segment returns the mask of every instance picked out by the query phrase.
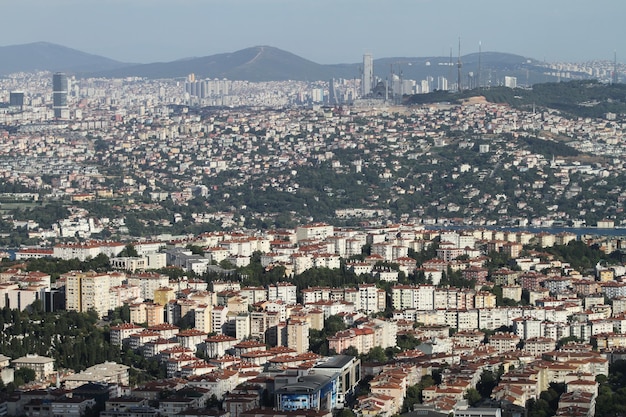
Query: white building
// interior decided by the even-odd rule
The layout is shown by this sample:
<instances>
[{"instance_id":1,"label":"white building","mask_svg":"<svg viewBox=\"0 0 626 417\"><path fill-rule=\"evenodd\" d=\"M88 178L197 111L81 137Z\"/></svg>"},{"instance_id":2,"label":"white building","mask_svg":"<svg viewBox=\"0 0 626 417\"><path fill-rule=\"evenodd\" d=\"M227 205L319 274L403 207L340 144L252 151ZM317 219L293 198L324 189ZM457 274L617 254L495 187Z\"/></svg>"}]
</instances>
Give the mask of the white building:
<instances>
[{"instance_id":1,"label":"white building","mask_svg":"<svg viewBox=\"0 0 626 417\"><path fill-rule=\"evenodd\" d=\"M273 301L282 300L283 303L288 305L297 303L297 289L296 285L290 283L284 282L280 282L275 284L268 287L268 300Z\"/></svg>"}]
</instances>

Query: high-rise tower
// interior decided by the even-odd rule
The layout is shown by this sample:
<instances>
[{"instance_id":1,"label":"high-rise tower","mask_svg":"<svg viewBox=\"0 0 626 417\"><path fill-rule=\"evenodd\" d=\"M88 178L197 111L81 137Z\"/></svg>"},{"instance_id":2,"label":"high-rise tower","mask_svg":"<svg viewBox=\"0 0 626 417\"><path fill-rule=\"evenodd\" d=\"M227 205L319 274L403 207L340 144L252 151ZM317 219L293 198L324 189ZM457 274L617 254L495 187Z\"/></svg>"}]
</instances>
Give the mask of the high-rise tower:
<instances>
[{"instance_id":1,"label":"high-rise tower","mask_svg":"<svg viewBox=\"0 0 626 417\"><path fill-rule=\"evenodd\" d=\"M23 109L24 105L24 92L22 91L14 91L10 92L10 106L14 107L18 107L21 111Z\"/></svg>"},{"instance_id":2,"label":"high-rise tower","mask_svg":"<svg viewBox=\"0 0 626 417\"><path fill-rule=\"evenodd\" d=\"M363 69L361 85L362 98L370 94L372 90L373 82L374 78L373 67L373 57L371 53L367 53L363 55Z\"/></svg>"},{"instance_id":3,"label":"high-rise tower","mask_svg":"<svg viewBox=\"0 0 626 417\"><path fill-rule=\"evenodd\" d=\"M336 84L336 80L332 77L329 82L329 89L328 104L332 106L332 105L336 105L340 104L340 98L339 100Z\"/></svg>"},{"instance_id":4,"label":"high-rise tower","mask_svg":"<svg viewBox=\"0 0 626 417\"><path fill-rule=\"evenodd\" d=\"M68 97L68 92L69 88L67 75L63 73L55 73L53 76L53 103L54 117L58 119L65 119L69 118Z\"/></svg>"}]
</instances>

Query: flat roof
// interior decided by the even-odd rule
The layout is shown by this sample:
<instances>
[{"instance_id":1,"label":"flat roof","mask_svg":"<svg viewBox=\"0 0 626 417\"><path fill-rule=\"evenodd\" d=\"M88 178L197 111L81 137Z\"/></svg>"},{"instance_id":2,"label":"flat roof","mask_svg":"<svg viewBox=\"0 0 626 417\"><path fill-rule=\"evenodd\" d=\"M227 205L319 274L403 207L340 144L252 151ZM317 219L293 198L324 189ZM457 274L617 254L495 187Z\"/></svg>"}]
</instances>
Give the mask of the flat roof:
<instances>
[{"instance_id":1,"label":"flat roof","mask_svg":"<svg viewBox=\"0 0 626 417\"><path fill-rule=\"evenodd\" d=\"M348 355L337 355L332 357L328 360L324 362L314 366L314 368L342 368L346 365L352 362L356 358Z\"/></svg>"},{"instance_id":2,"label":"flat roof","mask_svg":"<svg viewBox=\"0 0 626 417\"><path fill-rule=\"evenodd\" d=\"M23 357L15 359L12 361L13 363L36 364L43 364L50 363L54 362L54 359L48 357L36 355L28 355Z\"/></svg>"},{"instance_id":3,"label":"flat roof","mask_svg":"<svg viewBox=\"0 0 626 417\"><path fill-rule=\"evenodd\" d=\"M297 382L290 383L283 386L276 390L276 394L287 393L296 393L305 391L308 392L314 392L320 389L325 385L330 382L334 378L332 376L322 375L304 375L299 377Z\"/></svg>"}]
</instances>

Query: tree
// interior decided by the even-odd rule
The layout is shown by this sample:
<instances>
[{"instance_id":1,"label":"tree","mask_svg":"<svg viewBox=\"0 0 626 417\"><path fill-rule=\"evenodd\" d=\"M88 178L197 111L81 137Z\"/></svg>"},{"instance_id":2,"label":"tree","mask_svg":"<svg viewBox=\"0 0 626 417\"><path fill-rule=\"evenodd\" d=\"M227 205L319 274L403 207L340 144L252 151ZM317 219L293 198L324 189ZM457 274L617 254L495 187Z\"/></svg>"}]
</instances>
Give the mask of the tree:
<instances>
[{"instance_id":1,"label":"tree","mask_svg":"<svg viewBox=\"0 0 626 417\"><path fill-rule=\"evenodd\" d=\"M335 315L330 315L326 320L324 324L324 332L328 335L333 335L338 332L346 329L346 325L343 319L339 316Z\"/></svg>"},{"instance_id":2,"label":"tree","mask_svg":"<svg viewBox=\"0 0 626 417\"><path fill-rule=\"evenodd\" d=\"M383 348L379 346L375 346L366 354L361 356L362 361L366 362L370 362L383 363L387 362L388 358Z\"/></svg>"},{"instance_id":3,"label":"tree","mask_svg":"<svg viewBox=\"0 0 626 417\"><path fill-rule=\"evenodd\" d=\"M569 336L559 339L557 342L557 350L561 349L564 346L572 342L579 342L582 340L575 336Z\"/></svg>"},{"instance_id":4,"label":"tree","mask_svg":"<svg viewBox=\"0 0 626 417\"><path fill-rule=\"evenodd\" d=\"M348 408L343 408L337 415L337 417L356 417L355 413Z\"/></svg>"},{"instance_id":5,"label":"tree","mask_svg":"<svg viewBox=\"0 0 626 417\"><path fill-rule=\"evenodd\" d=\"M481 394L474 388L469 388L464 396L464 398L468 401L469 405L473 407L477 405L482 399Z\"/></svg>"},{"instance_id":6,"label":"tree","mask_svg":"<svg viewBox=\"0 0 626 417\"><path fill-rule=\"evenodd\" d=\"M493 372L488 370L484 370L481 375L481 378L476 387L477 391L482 398L489 398L498 381L496 377Z\"/></svg>"},{"instance_id":7,"label":"tree","mask_svg":"<svg viewBox=\"0 0 626 417\"><path fill-rule=\"evenodd\" d=\"M185 247L192 252L192 254L197 255L204 256L205 253L203 248L200 246L189 244Z\"/></svg>"},{"instance_id":8,"label":"tree","mask_svg":"<svg viewBox=\"0 0 626 417\"><path fill-rule=\"evenodd\" d=\"M397 337L397 345L400 349L405 350L412 350L419 346L421 342L411 334L402 334Z\"/></svg>"},{"instance_id":9,"label":"tree","mask_svg":"<svg viewBox=\"0 0 626 417\"><path fill-rule=\"evenodd\" d=\"M139 257L138 253L135 248L133 244L127 244L124 249L120 252L119 256L122 257Z\"/></svg>"},{"instance_id":10,"label":"tree","mask_svg":"<svg viewBox=\"0 0 626 417\"><path fill-rule=\"evenodd\" d=\"M341 354L351 356L357 357L359 356L359 352L357 348L353 346L349 346L349 347L343 350L343 352L341 352Z\"/></svg>"},{"instance_id":11,"label":"tree","mask_svg":"<svg viewBox=\"0 0 626 417\"><path fill-rule=\"evenodd\" d=\"M14 371L14 384L18 387L35 380L36 378L36 374L34 370L29 368L21 368Z\"/></svg>"},{"instance_id":12,"label":"tree","mask_svg":"<svg viewBox=\"0 0 626 417\"><path fill-rule=\"evenodd\" d=\"M424 375L418 384L412 386L407 389L407 393L403 403L402 412L410 412L413 408L414 404L422 403L422 393L423 389L431 386L435 385L435 379L429 375Z\"/></svg>"}]
</instances>

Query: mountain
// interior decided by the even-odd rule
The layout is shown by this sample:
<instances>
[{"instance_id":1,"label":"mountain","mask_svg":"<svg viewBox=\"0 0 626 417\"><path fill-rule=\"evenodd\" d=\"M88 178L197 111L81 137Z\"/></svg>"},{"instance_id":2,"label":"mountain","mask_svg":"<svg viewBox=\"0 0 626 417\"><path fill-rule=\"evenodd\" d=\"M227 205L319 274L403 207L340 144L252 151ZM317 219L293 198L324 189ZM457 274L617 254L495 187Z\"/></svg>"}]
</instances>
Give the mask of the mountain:
<instances>
[{"instance_id":1,"label":"mountain","mask_svg":"<svg viewBox=\"0 0 626 417\"><path fill-rule=\"evenodd\" d=\"M16 72L29 72L43 70L55 72L83 73L115 69L130 65L100 56L86 53L70 48L46 42L37 42L33 43L0 47L0 76Z\"/></svg>"},{"instance_id":2,"label":"mountain","mask_svg":"<svg viewBox=\"0 0 626 417\"><path fill-rule=\"evenodd\" d=\"M304 81L328 80L332 78L344 78L351 79L360 77L362 63L326 65L319 64L274 47L266 46L257 46L230 53L225 53L202 57L184 59L171 62L145 64L98 72L90 75L106 77L116 77L137 76L151 78L171 78L184 77L193 72L197 78L226 78L232 80L247 80L252 82L293 80ZM461 56L463 85L468 85L470 72L477 75L480 61L481 85L501 85L505 75L518 77L520 84L545 82L553 79L544 75L544 70L537 61L513 54L493 52L484 52L480 56L476 53ZM402 75L403 79L422 80L432 77L435 87L439 76L447 77L449 83L455 83L458 77L457 66L457 58L441 57L393 57L374 60L374 74L381 79L390 79L392 70L395 75Z\"/></svg>"},{"instance_id":3,"label":"mountain","mask_svg":"<svg viewBox=\"0 0 626 417\"><path fill-rule=\"evenodd\" d=\"M333 77L353 77L358 76L358 72L352 72L351 66L333 65L322 65L271 46L257 46L230 53L225 53L202 57L184 59L171 62L137 65L109 71L98 72L94 75L109 77L139 76L150 78L169 78L184 77L193 72L199 78L227 78L233 80L246 80L255 82L264 81L295 80L306 81L327 80Z\"/></svg>"},{"instance_id":4,"label":"mountain","mask_svg":"<svg viewBox=\"0 0 626 417\"><path fill-rule=\"evenodd\" d=\"M188 58L174 61L143 64L128 64L46 42L38 42L29 44L0 47L0 75L13 72L43 70L68 72L79 76L116 77L136 76L150 78L171 78L184 77L193 72L197 78L226 78L231 80L266 81L281 81L288 80L309 81L328 80L332 78L343 78L352 79L360 77L362 63L327 65L319 64L283 50L269 46L257 46L229 53L222 53L209 56ZM483 52L480 56L476 53L461 56L462 70L462 85L467 86L476 83L480 59L480 71L481 85L501 85L505 76L517 76L519 85L530 85L541 82L554 81L553 77L545 75L545 70L538 61L512 54L492 52ZM392 57L376 59L374 63L374 75L383 80L396 76L418 81L432 78L431 87L437 88L437 77L444 76L450 85L456 83L458 76L456 57ZM474 78L469 77L473 72Z\"/></svg>"}]
</instances>

